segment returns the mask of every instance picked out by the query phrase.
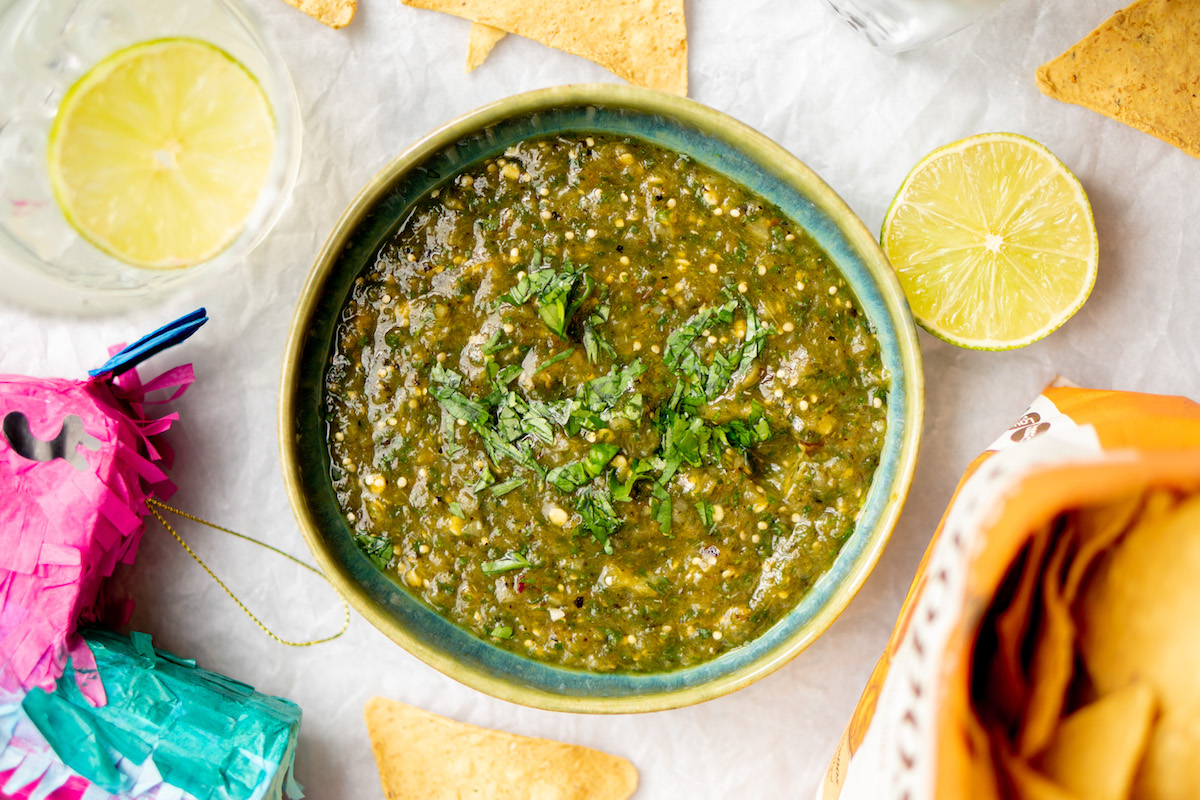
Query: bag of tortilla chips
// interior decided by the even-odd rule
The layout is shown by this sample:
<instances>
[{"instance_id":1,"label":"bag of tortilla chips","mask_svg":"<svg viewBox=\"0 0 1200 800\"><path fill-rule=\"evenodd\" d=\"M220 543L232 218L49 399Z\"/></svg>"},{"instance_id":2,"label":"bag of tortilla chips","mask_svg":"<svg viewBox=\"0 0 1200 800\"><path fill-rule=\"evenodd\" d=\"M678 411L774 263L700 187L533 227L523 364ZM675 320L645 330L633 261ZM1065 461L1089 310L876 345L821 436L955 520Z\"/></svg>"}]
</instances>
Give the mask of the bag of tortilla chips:
<instances>
[{"instance_id":1,"label":"bag of tortilla chips","mask_svg":"<svg viewBox=\"0 0 1200 800\"><path fill-rule=\"evenodd\" d=\"M1055 387L1046 389L1021 419L968 467L922 560L888 644L869 681L817 794L821 800L1044 798L1048 800L1194 797L1200 780L1200 640L1192 630L1200 605L1200 406L1185 398Z\"/></svg>"}]
</instances>

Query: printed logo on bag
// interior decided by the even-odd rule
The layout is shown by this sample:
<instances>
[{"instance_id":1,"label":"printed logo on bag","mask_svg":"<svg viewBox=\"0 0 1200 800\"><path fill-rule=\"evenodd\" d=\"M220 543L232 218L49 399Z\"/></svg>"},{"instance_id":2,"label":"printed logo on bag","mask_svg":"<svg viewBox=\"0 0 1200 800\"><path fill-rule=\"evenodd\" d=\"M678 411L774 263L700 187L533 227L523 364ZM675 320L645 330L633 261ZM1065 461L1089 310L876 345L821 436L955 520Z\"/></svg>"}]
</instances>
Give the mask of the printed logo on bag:
<instances>
[{"instance_id":1,"label":"printed logo on bag","mask_svg":"<svg viewBox=\"0 0 1200 800\"><path fill-rule=\"evenodd\" d=\"M1015 443L1019 443L1031 440L1045 433L1050 430L1051 424L1042 420L1041 414L1035 412L1029 412L1020 418L1008 431L1009 439Z\"/></svg>"}]
</instances>

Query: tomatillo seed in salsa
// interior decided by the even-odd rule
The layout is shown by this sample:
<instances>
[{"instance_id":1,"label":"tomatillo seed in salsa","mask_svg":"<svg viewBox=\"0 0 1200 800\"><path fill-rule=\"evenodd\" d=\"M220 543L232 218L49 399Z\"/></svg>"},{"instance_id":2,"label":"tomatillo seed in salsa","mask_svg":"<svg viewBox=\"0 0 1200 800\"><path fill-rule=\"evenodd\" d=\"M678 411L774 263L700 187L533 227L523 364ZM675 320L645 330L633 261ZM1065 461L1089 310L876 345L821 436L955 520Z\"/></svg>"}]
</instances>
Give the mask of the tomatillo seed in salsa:
<instances>
[{"instance_id":1,"label":"tomatillo seed in salsa","mask_svg":"<svg viewBox=\"0 0 1200 800\"><path fill-rule=\"evenodd\" d=\"M834 560L863 504L884 443L887 381L877 342L845 281L812 239L762 199L686 157L638 140L602 136L567 135L529 140L457 176L421 200L356 284L343 312L325 386L332 482L361 549L437 612L487 640L535 659L595 671L663 671L694 665L756 638L787 613Z\"/></svg>"}]
</instances>

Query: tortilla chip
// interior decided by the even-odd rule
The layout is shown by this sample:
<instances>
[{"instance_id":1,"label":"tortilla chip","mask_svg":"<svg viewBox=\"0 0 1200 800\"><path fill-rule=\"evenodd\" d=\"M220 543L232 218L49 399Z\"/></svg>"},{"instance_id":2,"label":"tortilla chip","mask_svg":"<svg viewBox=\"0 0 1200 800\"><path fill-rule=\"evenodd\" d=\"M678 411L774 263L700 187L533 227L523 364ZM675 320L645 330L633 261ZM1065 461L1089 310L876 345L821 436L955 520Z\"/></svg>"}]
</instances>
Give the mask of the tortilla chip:
<instances>
[{"instance_id":1,"label":"tortilla chip","mask_svg":"<svg viewBox=\"0 0 1200 800\"><path fill-rule=\"evenodd\" d=\"M1172 496L1165 492L1150 496L1140 521L1101 561L1091 579L1087 582L1077 604L1081 654L1089 675L1099 694L1115 691L1137 680L1145 681L1155 692L1163 709L1135 781L1134 796L1164 800L1194 797L1200 782L1200 651L1200 638L1194 632L1200 597L1200 494L1176 505Z\"/></svg>"},{"instance_id":2,"label":"tortilla chip","mask_svg":"<svg viewBox=\"0 0 1200 800\"><path fill-rule=\"evenodd\" d=\"M1030 691L1029 677L1022 657L1033 620L1033 607L1049 544L1055 532L1052 525L1047 524L1031 537L1017 581L1013 596L1007 607L997 616L995 624L996 645L989 675L988 697L997 719L1009 722L1020 718L1028 702Z\"/></svg>"},{"instance_id":3,"label":"tortilla chip","mask_svg":"<svg viewBox=\"0 0 1200 800\"><path fill-rule=\"evenodd\" d=\"M1079 709L1063 720L1046 750L1033 764L1050 779L1078 797L1094 800L1123 800L1128 796L1149 737L1156 706L1154 692L1143 683L1135 683Z\"/></svg>"},{"instance_id":4,"label":"tortilla chip","mask_svg":"<svg viewBox=\"0 0 1200 800\"><path fill-rule=\"evenodd\" d=\"M343 28L353 20L356 10L357 0L284 0L311 17L332 28L337 29Z\"/></svg>"},{"instance_id":5,"label":"tortilla chip","mask_svg":"<svg viewBox=\"0 0 1200 800\"><path fill-rule=\"evenodd\" d=\"M625 800L637 789L638 775L630 761L589 748L490 730L459 723L386 698L376 697L367 702L365 716L384 791L387 800L458 800L469 797L485 797L491 800Z\"/></svg>"},{"instance_id":6,"label":"tortilla chip","mask_svg":"<svg viewBox=\"0 0 1200 800\"><path fill-rule=\"evenodd\" d=\"M1195 0L1138 0L1115 15L1058 58L1038 68L1037 83L1046 95L1091 109L1164 140L1195 157L1200 157L1200 3Z\"/></svg>"},{"instance_id":7,"label":"tortilla chip","mask_svg":"<svg viewBox=\"0 0 1200 800\"><path fill-rule=\"evenodd\" d=\"M563 51L584 57L604 67L633 84L682 95L687 94L687 47L683 0L609 0L603 3L565 3L560 0L402 0L406 5L449 13L529 38Z\"/></svg>"},{"instance_id":8,"label":"tortilla chip","mask_svg":"<svg viewBox=\"0 0 1200 800\"><path fill-rule=\"evenodd\" d=\"M1094 562L1127 531L1137 518L1143 506L1143 494L1134 495L1103 505L1077 510L1074 516L1079 543L1077 551L1069 566L1062 592L1064 599L1069 603L1073 602L1083 581Z\"/></svg>"},{"instance_id":9,"label":"tortilla chip","mask_svg":"<svg viewBox=\"0 0 1200 800\"><path fill-rule=\"evenodd\" d=\"M1038 772L1022 759L1007 753L1002 753L1000 759L1009 783L1005 796L1017 800L1094 800L1090 798L1075 795L1047 778Z\"/></svg>"},{"instance_id":10,"label":"tortilla chip","mask_svg":"<svg viewBox=\"0 0 1200 800\"><path fill-rule=\"evenodd\" d=\"M1064 566L1076 543L1074 529L1071 525L1060 532L1041 578L1041 617L1030 670L1031 691L1018 738L1017 754L1027 758L1042 749L1051 738L1062 714L1075 669L1075 628L1070 606L1062 597L1061 583Z\"/></svg>"},{"instance_id":11,"label":"tortilla chip","mask_svg":"<svg viewBox=\"0 0 1200 800\"><path fill-rule=\"evenodd\" d=\"M498 42L507 35L504 30L480 23L472 23L470 34L466 64L466 72L469 73L482 64Z\"/></svg>"}]
</instances>

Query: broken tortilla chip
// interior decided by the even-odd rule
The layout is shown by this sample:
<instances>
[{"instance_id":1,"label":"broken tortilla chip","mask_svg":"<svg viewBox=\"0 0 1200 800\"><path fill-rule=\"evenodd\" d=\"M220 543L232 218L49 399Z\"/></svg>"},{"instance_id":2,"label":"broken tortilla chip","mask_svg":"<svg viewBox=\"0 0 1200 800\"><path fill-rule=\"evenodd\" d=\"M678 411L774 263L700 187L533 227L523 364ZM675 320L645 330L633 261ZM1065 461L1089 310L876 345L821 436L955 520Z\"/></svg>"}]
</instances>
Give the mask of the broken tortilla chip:
<instances>
[{"instance_id":1,"label":"broken tortilla chip","mask_svg":"<svg viewBox=\"0 0 1200 800\"><path fill-rule=\"evenodd\" d=\"M584 57L604 67L633 84L681 95L687 94L687 47L683 0L615 0L594 4L553 2L549 0L402 0L406 5L449 13L534 40L563 51Z\"/></svg>"},{"instance_id":2,"label":"broken tortilla chip","mask_svg":"<svg viewBox=\"0 0 1200 800\"><path fill-rule=\"evenodd\" d=\"M335 29L343 28L353 20L356 12L357 0L284 0L288 3L311 17L328 26Z\"/></svg>"},{"instance_id":3,"label":"broken tortilla chip","mask_svg":"<svg viewBox=\"0 0 1200 800\"><path fill-rule=\"evenodd\" d=\"M1009 783L1006 796L1018 800L1093 800L1093 798L1083 798L1068 791L1029 766L1026 762L1019 758L1002 752L1001 762Z\"/></svg>"},{"instance_id":4,"label":"broken tortilla chip","mask_svg":"<svg viewBox=\"0 0 1200 800\"><path fill-rule=\"evenodd\" d=\"M466 66L466 72L470 72L482 64L498 42L508 34L504 30L480 23L472 23L470 33Z\"/></svg>"},{"instance_id":5,"label":"broken tortilla chip","mask_svg":"<svg viewBox=\"0 0 1200 800\"><path fill-rule=\"evenodd\" d=\"M1059 532L1042 576L1041 616L1030 667L1029 683L1031 689L1018 737L1017 754L1026 758L1040 750L1050 740L1061 717L1075 665L1075 628L1069 604L1063 600L1061 592L1061 576L1075 542L1073 528L1068 527Z\"/></svg>"},{"instance_id":6,"label":"broken tortilla chip","mask_svg":"<svg viewBox=\"0 0 1200 800\"><path fill-rule=\"evenodd\" d=\"M1200 494L1179 503L1167 492L1150 496L1140 521L1105 556L1079 598L1077 615L1081 656L1094 686L1101 695L1121 689L1135 681L1144 681L1154 690L1162 709L1135 781L1134 797L1167 800L1194 798L1200 779L1200 641L1192 628L1200 597Z\"/></svg>"},{"instance_id":7,"label":"broken tortilla chip","mask_svg":"<svg viewBox=\"0 0 1200 800\"><path fill-rule=\"evenodd\" d=\"M368 702L364 712L386 799L395 800L457 800L468 797L486 797L490 800L626 800L637 788L638 776L635 767L627 760L589 748L481 728L456 722L396 701L375 697Z\"/></svg>"},{"instance_id":8,"label":"broken tortilla chip","mask_svg":"<svg viewBox=\"0 0 1200 800\"><path fill-rule=\"evenodd\" d=\"M1022 657L1027 648L1027 638L1030 633L1035 592L1039 584L1038 577L1045 567L1044 563L1049 544L1055 532L1054 527L1048 524L1041 527L1030 539L1012 599L998 616L995 623L996 641L988 690L998 721L1009 723L1020 718L1028 703L1031 689L1027 669Z\"/></svg>"},{"instance_id":9,"label":"broken tortilla chip","mask_svg":"<svg viewBox=\"0 0 1200 800\"><path fill-rule=\"evenodd\" d=\"M1200 157L1200 3L1193 0L1138 0L1115 15L1059 57L1041 66L1036 74L1039 87L1047 96L1091 109L1164 140L1195 157Z\"/></svg>"},{"instance_id":10,"label":"broken tortilla chip","mask_svg":"<svg viewBox=\"0 0 1200 800\"><path fill-rule=\"evenodd\" d=\"M1153 691L1143 683L1135 683L1081 708L1063 719L1047 748L1033 763L1044 775L1076 796L1093 800L1123 800L1128 796L1149 737L1156 706Z\"/></svg>"},{"instance_id":11,"label":"broken tortilla chip","mask_svg":"<svg viewBox=\"0 0 1200 800\"><path fill-rule=\"evenodd\" d=\"M1143 495L1136 493L1127 497L1107 504L1079 509L1075 514L1075 523L1079 544L1064 581L1062 593L1066 603L1073 603L1081 585L1096 560L1125 533L1136 520L1143 507Z\"/></svg>"}]
</instances>

